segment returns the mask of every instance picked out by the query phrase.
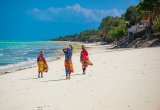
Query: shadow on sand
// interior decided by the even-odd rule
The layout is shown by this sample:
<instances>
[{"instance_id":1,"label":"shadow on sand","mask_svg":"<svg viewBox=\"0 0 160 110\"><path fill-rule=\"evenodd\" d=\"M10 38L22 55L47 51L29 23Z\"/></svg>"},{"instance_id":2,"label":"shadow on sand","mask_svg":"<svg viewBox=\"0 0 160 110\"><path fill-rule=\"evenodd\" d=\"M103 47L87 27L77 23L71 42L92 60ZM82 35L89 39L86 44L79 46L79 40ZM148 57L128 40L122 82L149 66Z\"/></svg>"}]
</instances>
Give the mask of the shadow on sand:
<instances>
[{"instance_id":1,"label":"shadow on sand","mask_svg":"<svg viewBox=\"0 0 160 110\"><path fill-rule=\"evenodd\" d=\"M84 75L82 74L73 74L75 73L71 74L71 76L75 76Z\"/></svg>"},{"instance_id":2,"label":"shadow on sand","mask_svg":"<svg viewBox=\"0 0 160 110\"><path fill-rule=\"evenodd\" d=\"M21 80L25 80L36 79L40 79L38 77L36 78L32 78L20 79Z\"/></svg>"},{"instance_id":3,"label":"shadow on sand","mask_svg":"<svg viewBox=\"0 0 160 110\"><path fill-rule=\"evenodd\" d=\"M52 80L42 81L40 82L45 82L56 81L62 81L67 79L55 79L57 80Z\"/></svg>"},{"instance_id":4,"label":"shadow on sand","mask_svg":"<svg viewBox=\"0 0 160 110\"><path fill-rule=\"evenodd\" d=\"M62 79L51 80L43 81L40 82L45 82L58 81L63 81L67 79L64 78ZM77 76L82 75L84 74L71 74L71 78L73 76Z\"/></svg>"},{"instance_id":5,"label":"shadow on sand","mask_svg":"<svg viewBox=\"0 0 160 110\"><path fill-rule=\"evenodd\" d=\"M44 82L57 81L62 81L66 80L64 77L63 79L59 79L51 80L42 81L40 82ZM42 78L35 77L33 78L19 79L22 80L29 80L40 79ZM71 74L71 77L82 75L84 74ZM64 76L65 78L65 75Z\"/></svg>"}]
</instances>

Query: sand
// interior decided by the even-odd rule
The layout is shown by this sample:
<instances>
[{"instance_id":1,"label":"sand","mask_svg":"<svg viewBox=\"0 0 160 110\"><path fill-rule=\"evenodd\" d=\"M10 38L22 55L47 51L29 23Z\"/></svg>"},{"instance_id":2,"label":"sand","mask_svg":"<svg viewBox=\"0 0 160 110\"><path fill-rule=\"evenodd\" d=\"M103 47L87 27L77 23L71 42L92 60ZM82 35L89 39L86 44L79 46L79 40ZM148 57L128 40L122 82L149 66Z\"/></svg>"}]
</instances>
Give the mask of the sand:
<instances>
[{"instance_id":1,"label":"sand","mask_svg":"<svg viewBox=\"0 0 160 110\"><path fill-rule=\"evenodd\" d=\"M94 46L94 48L89 50L90 58L94 65L87 68L87 74L82 76L81 64L79 61L79 54L73 54L73 60L75 72L71 77L71 80L65 80L65 73L63 64L64 58L48 63L49 67L49 72L44 74L44 78L37 79L37 67L35 67L2 75L0 75L0 110L160 110L160 47L151 48L133 49L115 49L107 50L105 46Z\"/></svg>"}]
</instances>

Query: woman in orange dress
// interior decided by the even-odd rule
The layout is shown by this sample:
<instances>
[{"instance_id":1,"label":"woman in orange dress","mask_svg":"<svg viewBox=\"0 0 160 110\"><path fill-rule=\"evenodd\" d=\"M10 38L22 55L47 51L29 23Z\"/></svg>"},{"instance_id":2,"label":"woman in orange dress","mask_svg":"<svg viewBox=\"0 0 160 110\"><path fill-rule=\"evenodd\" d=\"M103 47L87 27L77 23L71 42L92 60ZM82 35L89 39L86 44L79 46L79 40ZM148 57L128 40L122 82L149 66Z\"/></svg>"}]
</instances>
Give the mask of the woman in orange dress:
<instances>
[{"instance_id":1,"label":"woman in orange dress","mask_svg":"<svg viewBox=\"0 0 160 110\"><path fill-rule=\"evenodd\" d=\"M80 57L80 61L82 64L82 70L84 75L86 71L86 68L89 66L87 65L91 65L92 67L93 64L89 59L88 53L87 50L86 50L84 45L82 45L82 49Z\"/></svg>"},{"instance_id":2,"label":"woman in orange dress","mask_svg":"<svg viewBox=\"0 0 160 110\"><path fill-rule=\"evenodd\" d=\"M69 47L63 49L63 51L65 55L65 59L64 63L66 75L66 79L70 79L70 74L74 72L72 61L72 52L73 48L72 45L67 46Z\"/></svg>"}]
</instances>

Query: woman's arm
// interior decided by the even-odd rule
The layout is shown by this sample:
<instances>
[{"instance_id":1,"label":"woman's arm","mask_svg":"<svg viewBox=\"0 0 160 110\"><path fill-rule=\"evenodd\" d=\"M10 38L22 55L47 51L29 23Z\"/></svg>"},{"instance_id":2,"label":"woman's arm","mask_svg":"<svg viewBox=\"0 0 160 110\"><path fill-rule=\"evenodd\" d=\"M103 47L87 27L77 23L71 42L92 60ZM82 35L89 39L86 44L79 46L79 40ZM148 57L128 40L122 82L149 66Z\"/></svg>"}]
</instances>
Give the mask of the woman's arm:
<instances>
[{"instance_id":1,"label":"woman's arm","mask_svg":"<svg viewBox=\"0 0 160 110\"><path fill-rule=\"evenodd\" d=\"M81 51L80 56L80 62L82 62L83 58L82 60L82 55L83 53Z\"/></svg>"},{"instance_id":2,"label":"woman's arm","mask_svg":"<svg viewBox=\"0 0 160 110\"><path fill-rule=\"evenodd\" d=\"M64 48L63 51L65 54L67 49L65 48Z\"/></svg>"},{"instance_id":3,"label":"woman's arm","mask_svg":"<svg viewBox=\"0 0 160 110\"><path fill-rule=\"evenodd\" d=\"M39 60L37 56L37 64Z\"/></svg>"}]
</instances>

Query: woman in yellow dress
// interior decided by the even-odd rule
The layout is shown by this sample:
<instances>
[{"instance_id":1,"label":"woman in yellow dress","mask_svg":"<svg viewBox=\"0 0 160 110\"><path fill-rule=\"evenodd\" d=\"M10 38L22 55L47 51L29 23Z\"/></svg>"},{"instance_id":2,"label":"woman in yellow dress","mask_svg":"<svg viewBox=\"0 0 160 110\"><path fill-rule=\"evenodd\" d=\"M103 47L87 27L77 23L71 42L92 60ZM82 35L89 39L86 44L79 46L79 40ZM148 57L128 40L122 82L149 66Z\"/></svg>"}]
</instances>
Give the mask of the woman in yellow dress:
<instances>
[{"instance_id":1,"label":"woman in yellow dress","mask_svg":"<svg viewBox=\"0 0 160 110\"><path fill-rule=\"evenodd\" d=\"M43 72L48 72L48 66L46 62L46 59L44 55L44 50L40 50L40 54L37 58L38 68L38 78L40 78L40 75L42 79L43 77Z\"/></svg>"}]
</instances>

